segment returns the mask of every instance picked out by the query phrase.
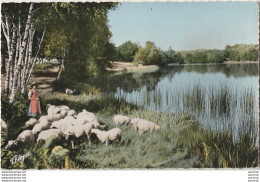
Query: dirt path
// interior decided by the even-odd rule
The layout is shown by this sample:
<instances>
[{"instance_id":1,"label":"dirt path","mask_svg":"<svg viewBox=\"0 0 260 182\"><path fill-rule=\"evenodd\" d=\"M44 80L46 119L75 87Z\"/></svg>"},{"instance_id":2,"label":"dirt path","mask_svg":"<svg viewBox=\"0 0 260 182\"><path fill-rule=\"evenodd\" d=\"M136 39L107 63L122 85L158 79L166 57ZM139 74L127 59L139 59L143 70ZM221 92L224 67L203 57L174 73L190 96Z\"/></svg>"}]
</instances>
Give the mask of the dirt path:
<instances>
[{"instance_id":1,"label":"dirt path","mask_svg":"<svg viewBox=\"0 0 260 182\"><path fill-rule=\"evenodd\" d=\"M54 67L44 70L34 70L34 72L33 72L30 80L28 86L27 84L27 88L30 88L30 84L35 81L38 83L38 88L39 92L51 92L51 85L53 81L57 78L58 70L58 66L52 66Z\"/></svg>"}]
</instances>

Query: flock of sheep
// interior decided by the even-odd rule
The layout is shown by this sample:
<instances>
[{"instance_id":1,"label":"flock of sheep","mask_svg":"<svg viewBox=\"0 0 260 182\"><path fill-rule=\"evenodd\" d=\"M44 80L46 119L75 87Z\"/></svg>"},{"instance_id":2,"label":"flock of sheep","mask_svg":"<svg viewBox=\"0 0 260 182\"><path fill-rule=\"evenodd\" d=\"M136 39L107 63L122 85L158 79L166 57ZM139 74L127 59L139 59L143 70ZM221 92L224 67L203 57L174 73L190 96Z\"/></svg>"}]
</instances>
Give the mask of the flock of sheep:
<instances>
[{"instance_id":1,"label":"flock of sheep","mask_svg":"<svg viewBox=\"0 0 260 182\"><path fill-rule=\"evenodd\" d=\"M99 141L108 145L109 141L120 140L121 142L122 130L116 126L119 125L126 125L130 124L133 130L138 130L140 135L145 132L148 131L152 132L161 128L153 122L138 118L131 119L127 116L119 115L114 116L113 124L116 128L110 129L112 130L105 131L105 125L101 125L98 121L94 113L88 111L84 109L78 115L74 110L70 110L69 106L62 105L58 106L47 104L47 111L48 115L41 116L38 120L34 118L29 119L25 124L28 130L24 130L15 140L9 140L8 143L5 147L7 149L12 149L25 144L37 142L42 142L46 141L50 137L54 137L54 140L58 141L58 142L63 140L70 141L72 149L74 146L74 142L82 140L88 140L88 144L91 145L92 136L95 135Z\"/></svg>"}]
</instances>

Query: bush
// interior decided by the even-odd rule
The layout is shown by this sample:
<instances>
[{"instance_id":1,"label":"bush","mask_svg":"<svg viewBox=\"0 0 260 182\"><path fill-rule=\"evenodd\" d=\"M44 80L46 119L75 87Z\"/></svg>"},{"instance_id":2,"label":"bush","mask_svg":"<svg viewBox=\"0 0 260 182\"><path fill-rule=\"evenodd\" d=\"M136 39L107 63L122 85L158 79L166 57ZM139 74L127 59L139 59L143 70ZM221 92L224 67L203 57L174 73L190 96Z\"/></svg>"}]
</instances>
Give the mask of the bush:
<instances>
[{"instance_id":1,"label":"bush","mask_svg":"<svg viewBox=\"0 0 260 182\"><path fill-rule=\"evenodd\" d=\"M130 42L132 41L128 41L124 43L117 48L118 56L119 54L119 59L122 61L127 61L131 62L133 61L135 56L138 51L138 47L137 44Z\"/></svg>"},{"instance_id":2,"label":"bush","mask_svg":"<svg viewBox=\"0 0 260 182\"><path fill-rule=\"evenodd\" d=\"M146 43L146 47L142 48L139 48L137 53L134 58L134 62L133 60L134 65L138 64L149 65L157 65L161 64L162 60L161 56L160 56L158 48L157 48L153 42L147 41Z\"/></svg>"},{"instance_id":3,"label":"bush","mask_svg":"<svg viewBox=\"0 0 260 182\"><path fill-rule=\"evenodd\" d=\"M1 102L1 118L7 123L8 129L8 137L11 139L15 139L18 135L24 128L24 126L25 122L29 119L28 112L29 105L29 101L27 98L27 93L24 94L24 95L19 92L18 91L15 97L13 103L9 103L9 101L8 97L5 96L4 91L2 91Z\"/></svg>"}]
</instances>

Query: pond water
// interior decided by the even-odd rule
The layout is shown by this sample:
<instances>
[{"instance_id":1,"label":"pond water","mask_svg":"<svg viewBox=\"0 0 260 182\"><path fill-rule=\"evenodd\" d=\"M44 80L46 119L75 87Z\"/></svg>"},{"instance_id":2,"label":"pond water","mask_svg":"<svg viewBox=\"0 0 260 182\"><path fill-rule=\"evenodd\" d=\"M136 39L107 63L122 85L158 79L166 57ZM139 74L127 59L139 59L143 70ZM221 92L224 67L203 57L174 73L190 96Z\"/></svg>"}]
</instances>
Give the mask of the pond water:
<instances>
[{"instance_id":1,"label":"pond water","mask_svg":"<svg viewBox=\"0 0 260 182\"><path fill-rule=\"evenodd\" d=\"M181 112L187 112L193 114L197 119L202 127L210 127L214 129L223 130L232 128L235 132L242 128L249 127L253 127L257 128L258 120L258 64L253 63L251 64L225 64L181 65L171 65L155 70L150 70L112 74L108 76L105 76L93 81L103 91L113 93L115 97L125 99L127 102L136 104L143 107L148 110L172 113Z\"/></svg>"}]
</instances>

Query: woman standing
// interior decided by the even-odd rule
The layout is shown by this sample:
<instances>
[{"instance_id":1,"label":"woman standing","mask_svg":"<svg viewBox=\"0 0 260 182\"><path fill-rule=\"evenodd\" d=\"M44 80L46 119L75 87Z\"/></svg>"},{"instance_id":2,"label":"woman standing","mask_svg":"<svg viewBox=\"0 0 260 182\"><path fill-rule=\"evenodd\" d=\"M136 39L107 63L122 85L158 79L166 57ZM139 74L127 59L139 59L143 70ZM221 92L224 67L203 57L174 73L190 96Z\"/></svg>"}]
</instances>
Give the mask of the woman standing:
<instances>
[{"instance_id":1,"label":"woman standing","mask_svg":"<svg viewBox=\"0 0 260 182\"><path fill-rule=\"evenodd\" d=\"M34 82L31 84L31 88L28 94L28 98L30 101L30 103L28 115L29 116L35 117L41 114L41 110L39 100L38 94L37 89L36 91L37 86L36 82Z\"/></svg>"}]
</instances>

